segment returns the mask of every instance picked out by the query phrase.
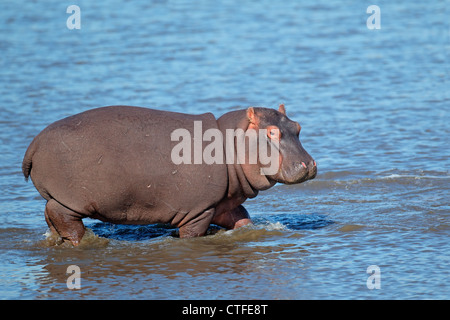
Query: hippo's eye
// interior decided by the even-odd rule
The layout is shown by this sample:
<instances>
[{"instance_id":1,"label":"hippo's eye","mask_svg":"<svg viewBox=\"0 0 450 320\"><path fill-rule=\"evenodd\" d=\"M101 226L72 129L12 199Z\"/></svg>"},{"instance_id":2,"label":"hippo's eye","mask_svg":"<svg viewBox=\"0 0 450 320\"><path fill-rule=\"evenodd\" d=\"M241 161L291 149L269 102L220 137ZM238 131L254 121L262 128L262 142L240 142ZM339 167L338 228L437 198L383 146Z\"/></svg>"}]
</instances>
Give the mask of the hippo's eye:
<instances>
[{"instance_id":1,"label":"hippo's eye","mask_svg":"<svg viewBox=\"0 0 450 320\"><path fill-rule=\"evenodd\" d=\"M274 126L270 126L268 127L267 128L267 136L271 139L280 140L281 136L281 133L278 127Z\"/></svg>"}]
</instances>

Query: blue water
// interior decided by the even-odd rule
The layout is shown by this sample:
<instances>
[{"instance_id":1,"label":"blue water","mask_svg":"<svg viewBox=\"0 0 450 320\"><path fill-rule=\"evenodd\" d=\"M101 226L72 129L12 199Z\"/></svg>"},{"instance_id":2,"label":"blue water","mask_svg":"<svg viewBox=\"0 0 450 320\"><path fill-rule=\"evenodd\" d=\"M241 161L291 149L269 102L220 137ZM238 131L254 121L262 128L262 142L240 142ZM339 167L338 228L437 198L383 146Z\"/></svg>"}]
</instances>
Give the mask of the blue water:
<instances>
[{"instance_id":1,"label":"blue water","mask_svg":"<svg viewBox=\"0 0 450 320\"><path fill-rule=\"evenodd\" d=\"M102 299L107 298L188 299L449 299L449 130L450 116L448 7L445 2L377 1L381 11L381 30L369 30L366 25L368 2L354 1L246 1L197 1L110 1L106 4L90 1L76 1L81 10L81 30L69 30L66 26L68 2L2 1L0 7L0 299ZM123 104L190 113L212 112L215 116L249 106L275 107L284 102L289 117L302 123L301 143L318 163L318 178L297 186L278 185L247 202L246 207L255 220L255 226L231 232L212 230L206 238L187 240L175 238L176 230L162 226L118 226L91 221L86 223L91 230L84 245L75 249L55 245L45 234L47 228L43 215L45 203L31 184L25 182L21 173L21 160L31 139L53 121L94 107ZM66 287L68 265L78 265L82 273L82 289L73 291ZM366 285L368 266L377 264L381 271L381 288L370 290Z\"/></svg>"}]
</instances>

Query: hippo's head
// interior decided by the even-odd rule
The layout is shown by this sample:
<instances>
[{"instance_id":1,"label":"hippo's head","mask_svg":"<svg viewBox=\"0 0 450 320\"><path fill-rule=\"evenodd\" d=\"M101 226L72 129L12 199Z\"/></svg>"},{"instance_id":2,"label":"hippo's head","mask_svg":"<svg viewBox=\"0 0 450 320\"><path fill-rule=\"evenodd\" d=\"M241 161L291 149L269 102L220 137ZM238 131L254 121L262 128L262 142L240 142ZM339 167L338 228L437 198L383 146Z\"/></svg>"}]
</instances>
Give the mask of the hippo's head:
<instances>
[{"instance_id":1,"label":"hippo's head","mask_svg":"<svg viewBox=\"0 0 450 320\"><path fill-rule=\"evenodd\" d=\"M267 142L277 146L271 150L278 150L278 156L279 164L275 173L267 174L266 178L274 183L278 182L286 184L297 184L314 178L317 173L316 161L303 148L299 138L301 127L299 123L291 120L287 117L284 105L280 105L278 110L262 108L255 108L251 107L247 109L247 116L250 123L248 129L253 129L264 130L268 137Z\"/></svg>"}]
</instances>

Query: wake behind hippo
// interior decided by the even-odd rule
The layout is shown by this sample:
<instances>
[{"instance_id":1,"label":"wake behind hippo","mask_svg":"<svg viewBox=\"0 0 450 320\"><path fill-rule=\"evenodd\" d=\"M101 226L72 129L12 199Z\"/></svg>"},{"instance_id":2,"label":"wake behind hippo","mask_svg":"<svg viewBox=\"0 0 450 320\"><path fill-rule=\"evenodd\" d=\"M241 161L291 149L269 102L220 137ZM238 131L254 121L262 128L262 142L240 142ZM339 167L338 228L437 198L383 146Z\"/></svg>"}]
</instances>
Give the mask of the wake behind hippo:
<instances>
[{"instance_id":1,"label":"wake behind hippo","mask_svg":"<svg viewBox=\"0 0 450 320\"><path fill-rule=\"evenodd\" d=\"M246 199L255 197L260 190L268 189L278 182L289 184L301 183L316 176L317 170L316 163L303 148L299 140L300 125L287 117L283 104L278 110L254 107L227 113L216 120L211 113L193 115L129 106L114 106L95 109L65 118L50 125L35 137L26 151L22 166L23 173L26 179L31 178L37 190L47 201L45 209L45 219L51 231L76 246L81 240L85 231L82 219L87 217L120 224L143 224L166 223L179 228L180 238L203 236L211 223L228 229L232 229L251 223L248 211L241 205Z\"/></svg>"}]
</instances>

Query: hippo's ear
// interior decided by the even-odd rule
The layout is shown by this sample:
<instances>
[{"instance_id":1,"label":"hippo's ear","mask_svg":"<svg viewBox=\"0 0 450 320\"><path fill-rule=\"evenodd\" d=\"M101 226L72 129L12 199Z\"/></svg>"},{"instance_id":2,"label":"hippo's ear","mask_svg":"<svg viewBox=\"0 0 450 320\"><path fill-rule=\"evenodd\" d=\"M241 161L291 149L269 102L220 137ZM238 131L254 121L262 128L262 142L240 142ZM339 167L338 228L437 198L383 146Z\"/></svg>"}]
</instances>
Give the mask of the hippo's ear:
<instances>
[{"instance_id":1,"label":"hippo's ear","mask_svg":"<svg viewBox=\"0 0 450 320\"><path fill-rule=\"evenodd\" d=\"M286 112L284 104L280 104L279 106L279 110L278 111L283 114L286 115Z\"/></svg>"},{"instance_id":2,"label":"hippo's ear","mask_svg":"<svg viewBox=\"0 0 450 320\"><path fill-rule=\"evenodd\" d=\"M255 112L253 107L249 107L247 110L247 117L249 121L251 124L255 124L257 123L256 118Z\"/></svg>"}]
</instances>

